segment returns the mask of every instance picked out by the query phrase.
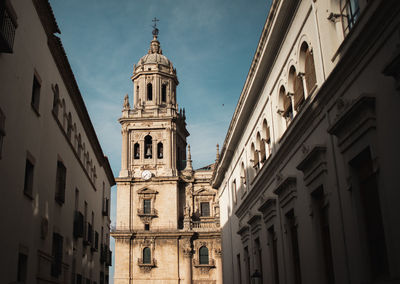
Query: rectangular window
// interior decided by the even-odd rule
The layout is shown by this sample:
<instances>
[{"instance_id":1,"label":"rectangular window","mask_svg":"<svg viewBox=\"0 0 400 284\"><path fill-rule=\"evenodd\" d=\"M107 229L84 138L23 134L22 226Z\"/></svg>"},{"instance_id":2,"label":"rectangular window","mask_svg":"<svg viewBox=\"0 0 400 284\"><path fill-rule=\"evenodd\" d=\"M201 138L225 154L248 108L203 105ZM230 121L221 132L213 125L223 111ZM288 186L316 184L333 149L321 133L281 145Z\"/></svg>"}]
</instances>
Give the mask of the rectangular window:
<instances>
[{"instance_id":1,"label":"rectangular window","mask_svg":"<svg viewBox=\"0 0 400 284\"><path fill-rule=\"evenodd\" d=\"M252 283L250 282L251 278L250 273L251 275L250 264L250 256L248 247L246 246L244 249L244 259L246 266L246 272L247 282L245 283Z\"/></svg>"},{"instance_id":2,"label":"rectangular window","mask_svg":"<svg viewBox=\"0 0 400 284\"><path fill-rule=\"evenodd\" d=\"M201 216L204 217L209 217L210 215L210 207L209 202L201 202L200 207L201 205Z\"/></svg>"},{"instance_id":3,"label":"rectangular window","mask_svg":"<svg viewBox=\"0 0 400 284\"><path fill-rule=\"evenodd\" d=\"M316 217L318 224L323 256L325 268L325 273L326 283L335 283L334 278L333 262L332 253L330 234L330 230L328 210L328 205L324 201L324 191L322 187L312 193L312 197L315 208L316 213Z\"/></svg>"},{"instance_id":4,"label":"rectangular window","mask_svg":"<svg viewBox=\"0 0 400 284\"><path fill-rule=\"evenodd\" d=\"M255 247L258 264L258 270L260 274L260 282L263 283L263 272L262 255L262 249L261 247L259 238L257 238L254 243Z\"/></svg>"},{"instance_id":5,"label":"rectangular window","mask_svg":"<svg viewBox=\"0 0 400 284\"><path fill-rule=\"evenodd\" d=\"M34 75L33 81L32 94L31 101L31 105L37 114L39 114L40 93L41 85L36 75Z\"/></svg>"},{"instance_id":6,"label":"rectangular window","mask_svg":"<svg viewBox=\"0 0 400 284\"><path fill-rule=\"evenodd\" d=\"M143 202L143 213L146 214L150 214L151 212L151 200L149 199L144 199Z\"/></svg>"},{"instance_id":7,"label":"rectangular window","mask_svg":"<svg viewBox=\"0 0 400 284\"><path fill-rule=\"evenodd\" d=\"M25 173L24 190L25 195L26 195L31 198L33 198L33 185L34 169L34 165L31 161L30 159L26 159Z\"/></svg>"},{"instance_id":8,"label":"rectangular window","mask_svg":"<svg viewBox=\"0 0 400 284\"><path fill-rule=\"evenodd\" d=\"M278 261L277 244L277 240L275 235L274 226L271 226L268 230L268 238L270 249L270 259L272 259L271 263L273 274L273 283L279 284L279 270Z\"/></svg>"},{"instance_id":9,"label":"rectangular window","mask_svg":"<svg viewBox=\"0 0 400 284\"><path fill-rule=\"evenodd\" d=\"M150 224L145 224L144 227L145 230L148 231L150 230Z\"/></svg>"},{"instance_id":10,"label":"rectangular window","mask_svg":"<svg viewBox=\"0 0 400 284\"><path fill-rule=\"evenodd\" d=\"M53 233L52 253L52 257L51 274L53 277L57 277L57 279L62 272L63 247L63 238L60 234L56 233Z\"/></svg>"},{"instance_id":11,"label":"rectangular window","mask_svg":"<svg viewBox=\"0 0 400 284\"><path fill-rule=\"evenodd\" d=\"M363 151L355 158L350 163L357 179L358 189L355 193L358 194L358 202L360 206L359 214L361 218L364 232L362 235L365 236L369 255L370 269L373 280L384 279L389 275L389 269L388 264L386 242L384 229L384 225L382 221L382 210L380 201L380 197L378 185L378 177L376 172L374 169L374 164L369 147Z\"/></svg>"},{"instance_id":12,"label":"rectangular window","mask_svg":"<svg viewBox=\"0 0 400 284\"><path fill-rule=\"evenodd\" d=\"M18 261L17 278L17 282L20 283L26 283L27 277L27 262L28 256L22 253L19 253L18 257Z\"/></svg>"},{"instance_id":13,"label":"rectangular window","mask_svg":"<svg viewBox=\"0 0 400 284\"><path fill-rule=\"evenodd\" d=\"M237 254L237 258L238 274L239 284L242 284L242 280L241 269L241 263L240 254Z\"/></svg>"},{"instance_id":14,"label":"rectangular window","mask_svg":"<svg viewBox=\"0 0 400 284\"><path fill-rule=\"evenodd\" d=\"M66 168L62 162L57 160L56 184L55 199L61 206L64 203L65 199L66 176Z\"/></svg>"},{"instance_id":15,"label":"rectangular window","mask_svg":"<svg viewBox=\"0 0 400 284\"><path fill-rule=\"evenodd\" d=\"M293 271L294 283L297 284L302 284L301 277L300 257L299 250L298 237L297 226L295 222L295 218L293 210L290 210L286 215L286 220L288 227L289 235L290 239L291 251L293 266Z\"/></svg>"},{"instance_id":16,"label":"rectangular window","mask_svg":"<svg viewBox=\"0 0 400 284\"><path fill-rule=\"evenodd\" d=\"M5 116L0 108L0 160L2 157L2 150L3 142L5 134Z\"/></svg>"},{"instance_id":17,"label":"rectangular window","mask_svg":"<svg viewBox=\"0 0 400 284\"><path fill-rule=\"evenodd\" d=\"M346 36L353 27L358 19L360 14L360 10L358 0L341 0L341 13L343 21L343 29L345 36Z\"/></svg>"}]
</instances>

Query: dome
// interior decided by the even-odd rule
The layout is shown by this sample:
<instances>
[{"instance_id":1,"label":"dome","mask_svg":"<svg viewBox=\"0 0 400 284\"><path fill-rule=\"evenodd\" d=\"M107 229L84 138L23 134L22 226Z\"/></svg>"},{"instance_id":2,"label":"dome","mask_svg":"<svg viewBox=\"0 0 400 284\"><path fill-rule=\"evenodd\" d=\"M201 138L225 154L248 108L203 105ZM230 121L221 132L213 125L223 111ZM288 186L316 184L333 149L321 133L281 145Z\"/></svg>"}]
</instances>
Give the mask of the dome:
<instances>
[{"instance_id":1,"label":"dome","mask_svg":"<svg viewBox=\"0 0 400 284\"><path fill-rule=\"evenodd\" d=\"M137 66L139 66L149 64L159 64L164 65L168 67L170 67L171 63L167 57L161 54L157 53L151 53L143 56L138 62Z\"/></svg>"}]
</instances>

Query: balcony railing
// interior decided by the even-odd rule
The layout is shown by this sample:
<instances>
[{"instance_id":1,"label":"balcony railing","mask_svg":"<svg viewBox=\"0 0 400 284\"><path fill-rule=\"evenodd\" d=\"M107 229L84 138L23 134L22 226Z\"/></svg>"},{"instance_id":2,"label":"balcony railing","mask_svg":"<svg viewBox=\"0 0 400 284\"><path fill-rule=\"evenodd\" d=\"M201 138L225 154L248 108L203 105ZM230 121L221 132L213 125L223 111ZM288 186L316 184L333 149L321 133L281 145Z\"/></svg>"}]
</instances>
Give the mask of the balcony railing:
<instances>
[{"instance_id":1,"label":"balcony railing","mask_svg":"<svg viewBox=\"0 0 400 284\"><path fill-rule=\"evenodd\" d=\"M137 208L137 212L139 216L158 216L158 211L154 208L149 209L145 210L143 209L145 208L139 208L138 210Z\"/></svg>"},{"instance_id":2,"label":"balcony railing","mask_svg":"<svg viewBox=\"0 0 400 284\"><path fill-rule=\"evenodd\" d=\"M13 52L13 46L15 35L15 31L17 27L16 15L8 1L1 1L0 6L0 52L11 53Z\"/></svg>"},{"instance_id":3,"label":"balcony railing","mask_svg":"<svg viewBox=\"0 0 400 284\"><path fill-rule=\"evenodd\" d=\"M208 220L206 221L202 220L200 221L192 221L192 227L194 230L199 229L213 229L217 228L217 225L215 220Z\"/></svg>"},{"instance_id":4,"label":"balcony railing","mask_svg":"<svg viewBox=\"0 0 400 284\"><path fill-rule=\"evenodd\" d=\"M206 264L200 264L199 260L195 258L194 260L193 258L193 263L195 267L215 267L215 260L210 258L208 263Z\"/></svg>"},{"instance_id":5,"label":"balcony railing","mask_svg":"<svg viewBox=\"0 0 400 284\"><path fill-rule=\"evenodd\" d=\"M157 263L156 259L152 258L150 263L145 263L143 262L143 258L138 258L138 264L139 266L150 267L154 267L158 264Z\"/></svg>"}]
</instances>

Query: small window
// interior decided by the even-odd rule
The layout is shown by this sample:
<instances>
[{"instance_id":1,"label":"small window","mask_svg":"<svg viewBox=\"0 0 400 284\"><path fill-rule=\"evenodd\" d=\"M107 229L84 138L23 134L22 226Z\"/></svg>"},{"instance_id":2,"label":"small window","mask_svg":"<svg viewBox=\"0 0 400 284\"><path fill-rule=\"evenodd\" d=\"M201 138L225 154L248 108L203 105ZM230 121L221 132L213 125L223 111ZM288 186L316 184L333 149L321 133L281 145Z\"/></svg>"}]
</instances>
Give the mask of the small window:
<instances>
[{"instance_id":1,"label":"small window","mask_svg":"<svg viewBox=\"0 0 400 284\"><path fill-rule=\"evenodd\" d=\"M56 182L56 186L55 199L60 205L64 203L65 199L66 176L66 168L64 165L61 161L58 161L57 163Z\"/></svg>"},{"instance_id":2,"label":"small window","mask_svg":"<svg viewBox=\"0 0 400 284\"><path fill-rule=\"evenodd\" d=\"M237 190L236 181L235 179L232 183L232 189L233 201L236 205L237 199Z\"/></svg>"},{"instance_id":3,"label":"small window","mask_svg":"<svg viewBox=\"0 0 400 284\"><path fill-rule=\"evenodd\" d=\"M149 231L150 229L150 224L145 224L144 227L146 231Z\"/></svg>"},{"instance_id":4,"label":"small window","mask_svg":"<svg viewBox=\"0 0 400 284\"><path fill-rule=\"evenodd\" d=\"M241 171L240 178L241 186L244 188L242 189L246 189L246 172L243 161L241 164Z\"/></svg>"},{"instance_id":5,"label":"small window","mask_svg":"<svg viewBox=\"0 0 400 284\"><path fill-rule=\"evenodd\" d=\"M341 0L341 13L343 21L343 29L345 36L346 36L353 27L358 19L360 14L360 10L358 0Z\"/></svg>"},{"instance_id":6,"label":"small window","mask_svg":"<svg viewBox=\"0 0 400 284\"><path fill-rule=\"evenodd\" d=\"M134 159L140 159L140 147L139 143L135 143L134 146Z\"/></svg>"},{"instance_id":7,"label":"small window","mask_svg":"<svg viewBox=\"0 0 400 284\"><path fill-rule=\"evenodd\" d=\"M149 83L147 85L147 99L148 101L152 101L153 97L152 85L153 84Z\"/></svg>"},{"instance_id":8,"label":"small window","mask_svg":"<svg viewBox=\"0 0 400 284\"><path fill-rule=\"evenodd\" d=\"M51 275L58 278L60 274L61 276L62 270L63 248L63 238L60 234L56 233L53 233L52 254Z\"/></svg>"},{"instance_id":9,"label":"small window","mask_svg":"<svg viewBox=\"0 0 400 284\"><path fill-rule=\"evenodd\" d=\"M26 283L27 277L27 262L28 256L22 253L19 253L18 258L17 278L18 283Z\"/></svg>"},{"instance_id":10,"label":"small window","mask_svg":"<svg viewBox=\"0 0 400 284\"><path fill-rule=\"evenodd\" d=\"M157 155L158 159L163 159L163 145L160 141L157 145Z\"/></svg>"},{"instance_id":11,"label":"small window","mask_svg":"<svg viewBox=\"0 0 400 284\"><path fill-rule=\"evenodd\" d=\"M25 174L24 188L24 192L28 197L32 198L33 196L33 184L34 170L34 166L33 162L29 159L27 157L26 161Z\"/></svg>"},{"instance_id":12,"label":"small window","mask_svg":"<svg viewBox=\"0 0 400 284\"><path fill-rule=\"evenodd\" d=\"M151 264L151 251L149 247L145 247L143 250L143 264Z\"/></svg>"},{"instance_id":13,"label":"small window","mask_svg":"<svg viewBox=\"0 0 400 284\"><path fill-rule=\"evenodd\" d=\"M144 199L143 202L143 213L146 214L150 214L151 212L151 200L149 199Z\"/></svg>"},{"instance_id":14,"label":"small window","mask_svg":"<svg viewBox=\"0 0 400 284\"><path fill-rule=\"evenodd\" d=\"M52 110L55 115L58 116L59 104L59 88L57 83L53 88L53 106Z\"/></svg>"},{"instance_id":15,"label":"small window","mask_svg":"<svg viewBox=\"0 0 400 284\"><path fill-rule=\"evenodd\" d=\"M145 144L145 154L144 158L147 159L151 159L152 157L152 137L149 135L147 135L144 140Z\"/></svg>"},{"instance_id":16,"label":"small window","mask_svg":"<svg viewBox=\"0 0 400 284\"><path fill-rule=\"evenodd\" d=\"M209 217L210 215L210 206L209 202L202 202L200 203L201 211L201 216L204 217Z\"/></svg>"},{"instance_id":17,"label":"small window","mask_svg":"<svg viewBox=\"0 0 400 284\"><path fill-rule=\"evenodd\" d=\"M32 95L31 100L31 104L33 108L38 115L39 112L40 94L41 85L38 78L35 75L33 79Z\"/></svg>"},{"instance_id":18,"label":"small window","mask_svg":"<svg viewBox=\"0 0 400 284\"><path fill-rule=\"evenodd\" d=\"M161 101L165 103L166 101L167 86L168 85L164 84L163 83L162 88Z\"/></svg>"},{"instance_id":19,"label":"small window","mask_svg":"<svg viewBox=\"0 0 400 284\"><path fill-rule=\"evenodd\" d=\"M5 133L5 116L2 111L0 108L0 160L2 156L2 149Z\"/></svg>"},{"instance_id":20,"label":"small window","mask_svg":"<svg viewBox=\"0 0 400 284\"><path fill-rule=\"evenodd\" d=\"M201 264L205 265L209 264L209 252L207 247L203 246L199 249L199 264Z\"/></svg>"}]
</instances>

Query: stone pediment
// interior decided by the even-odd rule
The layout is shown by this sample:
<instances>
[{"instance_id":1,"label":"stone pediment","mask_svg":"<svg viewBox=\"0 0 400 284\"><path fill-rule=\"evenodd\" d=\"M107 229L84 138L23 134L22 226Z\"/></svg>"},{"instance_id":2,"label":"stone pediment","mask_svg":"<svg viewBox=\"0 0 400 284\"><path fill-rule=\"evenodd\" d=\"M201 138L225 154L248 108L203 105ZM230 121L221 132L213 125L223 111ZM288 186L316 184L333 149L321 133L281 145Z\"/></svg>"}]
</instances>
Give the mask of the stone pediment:
<instances>
[{"instance_id":1,"label":"stone pediment","mask_svg":"<svg viewBox=\"0 0 400 284\"><path fill-rule=\"evenodd\" d=\"M146 188L144 188L137 190L137 193L140 194L158 194L158 191L144 187Z\"/></svg>"},{"instance_id":2,"label":"stone pediment","mask_svg":"<svg viewBox=\"0 0 400 284\"><path fill-rule=\"evenodd\" d=\"M216 194L213 190L205 188L201 188L197 190L192 194L195 196L210 196L210 195L214 196Z\"/></svg>"}]
</instances>

